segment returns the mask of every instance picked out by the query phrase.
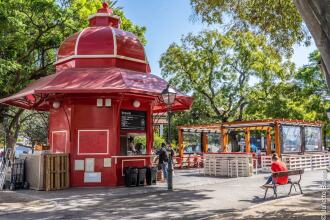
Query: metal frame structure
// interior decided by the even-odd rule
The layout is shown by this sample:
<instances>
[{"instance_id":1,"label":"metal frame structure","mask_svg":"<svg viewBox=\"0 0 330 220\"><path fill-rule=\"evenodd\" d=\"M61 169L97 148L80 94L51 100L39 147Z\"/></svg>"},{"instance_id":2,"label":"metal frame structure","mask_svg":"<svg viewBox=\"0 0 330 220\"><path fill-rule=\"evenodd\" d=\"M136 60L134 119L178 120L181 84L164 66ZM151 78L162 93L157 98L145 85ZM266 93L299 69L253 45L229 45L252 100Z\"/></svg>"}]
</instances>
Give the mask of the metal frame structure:
<instances>
[{"instance_id":1,"label":"metal frame structure","mask_svg":"<svg viewBox=\"0 0 330 220\"><path fill-rule=\"evenodd\" d=\"M303 126L313 126L322 127L323 123L319 121L291 120L293 119L264 119L262 120L236 121L230 122L224 122L221 124L199 125L186 125L178 126L178 141L180 156L183 157L183 131L198 131L205 135L208 132L213 132L217 131L220 132L220 141L221 145L220 150L223 152L228 152L228 147L229 139L228 135L230 130L240 131L244 131L245 135L245 152L251 152L250 141L250 134L251 130L259 130L266 131L266 138L267 142L266 151L268 156L272 153L271 146L271 138L272 140L271 132L274 131L275 148L275 152L280 156L282 152L281 144L281 125ZM203 153L207 153L207 145L203 144Z\"/></svg>"}]
</instances>

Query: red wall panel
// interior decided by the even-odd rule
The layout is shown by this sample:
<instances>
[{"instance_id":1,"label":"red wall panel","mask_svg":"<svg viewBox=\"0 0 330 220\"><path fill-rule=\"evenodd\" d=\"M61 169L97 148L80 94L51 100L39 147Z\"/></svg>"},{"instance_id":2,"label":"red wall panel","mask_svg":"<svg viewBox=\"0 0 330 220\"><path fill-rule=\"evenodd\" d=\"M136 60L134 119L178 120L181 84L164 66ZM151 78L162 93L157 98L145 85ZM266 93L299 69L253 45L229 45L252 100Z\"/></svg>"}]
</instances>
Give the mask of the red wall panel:
<instances>
[{"instance_id":1,"label":"red wall panel","mask_svg":"<svg viewBox=\"0 0 330 220\"><path fill-rule=\"evenodd\" d=\"M145 133L147 134L147 153L151 153L152 137L152 130L151 109L150 100L146 100L138 97L127 97L118 95L118 99L100 95L100 97L90 97L82 98L76 97L68 100L66 105L66 101L61 101L61 108L57 110L52 109L51 114L49 119L50 123L50 134L54 132L54 138L50 137L50 141L54 147L53 151L58 152L63 151L63 144L67 149L70 154L70 183L72 187L93 186L115 186L124 184L124 178L122 175L122 166L136 166L141 167L146 165L150 165L149 157L140 156L146 160L131 161L132 158L126 157L117 160L117 165L113 156L119 155L120 151L120 109L145 111L147 115L147 124ZM84 182L84 178L85 170L79 171L75 169L75 160L81 160L85 162L85 158L94 158L94 172L101 172L101 183L88 183ZM97 98L111 98L112 102L112 107L96 107ZM104 158L112 158L111 167L104 167ZM133 100L139 100L141 104L140 108L133 108ZM63 132L56 132L59 131L66 131L66 138ZM134 133L138 131L124 131ZM123 164L121 160L125 160ZM65 141L68 144L64 145Z\"/></svg>"}]
</instances>

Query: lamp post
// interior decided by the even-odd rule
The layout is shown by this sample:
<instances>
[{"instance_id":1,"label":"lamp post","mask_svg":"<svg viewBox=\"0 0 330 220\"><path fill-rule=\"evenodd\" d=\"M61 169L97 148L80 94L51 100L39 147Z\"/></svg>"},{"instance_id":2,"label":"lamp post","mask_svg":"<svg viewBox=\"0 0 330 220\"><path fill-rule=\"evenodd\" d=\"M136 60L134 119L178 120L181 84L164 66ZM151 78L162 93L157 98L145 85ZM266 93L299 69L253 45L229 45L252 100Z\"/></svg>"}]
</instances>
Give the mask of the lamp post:
<instances>
[{"instance_id":1,"label":"lamp post","mask_svg":"<svg viewBox=\"0 0 330 220\"><path fill-rule=\"evenodd\" d=\"M162 101L166 104L167 108L168 120L168 134L167 141L170 145L171 141L171 122L172 106L175 100L176 96L176 91L172 88L170 88L169 83L166 88L162 91L161 95ZM168 190L172 190L173 188L173 175L172 160L172 156L170 152L169 156L168 169L168 175L167 180L168 186Z\"/></svg>"}]
</instances>

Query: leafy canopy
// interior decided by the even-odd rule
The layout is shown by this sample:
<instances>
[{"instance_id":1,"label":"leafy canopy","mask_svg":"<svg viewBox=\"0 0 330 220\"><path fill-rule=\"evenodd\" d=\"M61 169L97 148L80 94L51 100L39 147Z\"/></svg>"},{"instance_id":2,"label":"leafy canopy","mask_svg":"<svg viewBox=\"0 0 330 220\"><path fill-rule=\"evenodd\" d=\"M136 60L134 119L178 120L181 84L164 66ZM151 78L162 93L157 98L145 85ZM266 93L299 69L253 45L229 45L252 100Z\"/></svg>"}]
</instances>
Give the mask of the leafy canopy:
<instances>
[{"instance_id":1,"label":"leafy canopy","mask_svg":"<svg viewBox=\"0 0 330 220\"><path fill-rule=\"evenodd\" d=\"M267 87L275 82L289 80L293 66L291 63L285 63L275 49L267 44L267 39L262 35L257 35L251 32L229 32L222 34L218 30L204 31L196 35L190 34L182 39L181 45L173 43L162 56L160 62L163 77L170 79L171 83L184 92L196 95L203 112L208 104L219 120L225 121L236 119L242 119L245 107L250 103L249 96L254 86Z\"/></svg>"},{"instance_id":2,"label":"leafy canopy","mask_svg":"<svg viewBox=\"0 0 330 220\"><path fill-rule=\"evenodd\" d=\"M304 25L301 17L292 0L243 0L191 0L191 4L197 17L201 18L202 21L211 24L226 24L226 29L230 28L238 30L248 30L260 34L264 34L267 38L268 42L274 46L278 51L285 52L286 55L290 56L293 52L292 46L296 43L306 42L307 46L310 42L310 36L307 29Z\"/></svg>"}]
</instances>

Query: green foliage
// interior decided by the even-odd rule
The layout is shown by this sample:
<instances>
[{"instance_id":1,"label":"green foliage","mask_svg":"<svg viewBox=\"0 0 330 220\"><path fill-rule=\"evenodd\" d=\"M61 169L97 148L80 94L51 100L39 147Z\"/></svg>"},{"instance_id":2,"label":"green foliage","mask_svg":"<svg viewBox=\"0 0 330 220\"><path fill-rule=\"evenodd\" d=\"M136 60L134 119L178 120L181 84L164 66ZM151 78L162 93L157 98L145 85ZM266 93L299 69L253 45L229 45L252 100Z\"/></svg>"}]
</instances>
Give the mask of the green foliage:
<instances>
[{"instance_id":1,"label":"green foliage","mask_svg":"<svg viewBox=\"0 0 330 220\"><path fill-rule=\"evenodd\" d=\"M296 43L304 42L307 46L310 42L310 36L307 29L304 25L301 17L292 1L288 0L246 0L242 1L234 0L191 0L191 4L197 16L201 18L203 22L210 24L225 24L226 29L231 28L235 30L248 30L258 34L263 34L267 36L268 42L281 51L290 56L293 52L292 46Z\"/></svg>"},{"instance_id":2,"label":"green foliage","mask_svg":"<svg viewBox=\"0 0 330 220\"><path fill-rule=\"evenodd\" d=\"M140 143L145 147L146 145L146 136L144 135L138 135L140 136L135 136L134 138L134 142L135 144Z\"/></svg>"},{"instance_id":3,"label":"green foliage","mask_svg":"<svg viewBox=\"0 0 330 220\"><path fill-rule=\"evenodd\" d=\"M176 44L172 44L162 56L160 62L163 77L170 79L171 83L177 87L183 92L193 94L197 101L194 105L193 111L189 113L191 116L195 115L191 122L197 122L204 118L211 122L215 118L222 121L242 119L245 107L250 103L249 97L254 87L266 88L274 84L274 82L284 82L290 78L293 68L293 64L288 62L284 62L279 54L273 47L268 45L266 38L262 35L257 35L251 32L228 32L222 35L219 31L214 30L210 31L204 31L196 35L190 34L183 38L181 45ZM252 81L255 86L250 86ZM202 118L198 118L201 112Z\"/></svg>"},{"instance_id":4,"label":"green foliage","mask_svg":"<svg viewBox=\"0 0 330 220\"><path fill-rule=\"evenodd\" d=\"M264 118L284 118L328 121L325 112L330 105L325 99L329 94L324 78L319 69L318 64L320 57L319 52L317 51L311 53L308 64L296 71L292 79L285 83L274 83L268 87L263 89L259 87L255 87L253 92L250 97L251 103L247 108L245 113L249 119Z\"/></svg>"},{"instance_id":5,"label":"green foliage","mask_svg":"<svg viewBox=\"0 0 330 220\"><path fill-rule=\"evenodd\" d=\"M153 144L153 148L157 149L161 148L161 144L164 143L165 143L165 139L158 134L159 133L154 133L153 139L154 137Z\"/></svg>"},{"instance_id":6,"label":"green foliage","mask_svg":"<svg viewBox=\"0 0 330 220\"><path fill-rule=\"evenodd\" d=\"M22 137L29 142L30 145L33 146L38 143L46 145L47 143L48 145L48 113L46 112L35 112L25 111L22 116L20 126L20 137Z\"/></svg>"}]
</instances>

